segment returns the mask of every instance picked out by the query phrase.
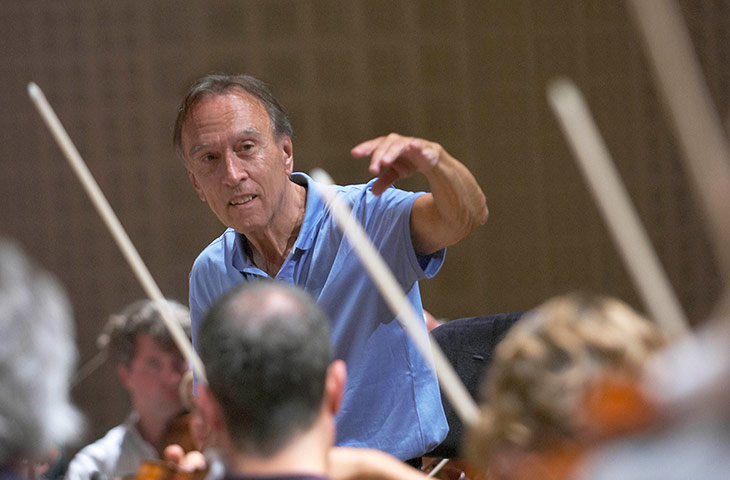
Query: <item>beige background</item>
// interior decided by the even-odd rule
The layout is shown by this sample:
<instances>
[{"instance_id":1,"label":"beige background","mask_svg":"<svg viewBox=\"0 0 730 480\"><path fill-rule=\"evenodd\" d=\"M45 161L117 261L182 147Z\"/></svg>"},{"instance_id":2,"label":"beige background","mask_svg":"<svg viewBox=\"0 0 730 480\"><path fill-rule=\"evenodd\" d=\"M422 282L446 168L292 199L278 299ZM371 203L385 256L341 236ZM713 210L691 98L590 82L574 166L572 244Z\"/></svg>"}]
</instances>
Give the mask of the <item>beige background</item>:
<instances>
[{"instance_id":1,"label":"beige background","mask_svg":"<svg viewBox=\"0 0 730 480\"><path fill-rule=\"evenodd\" d=\"M0 18L2 109L0 116L0 233L17 239L67 286L74 304L82 362L94 355L94 341L107 315L144 294L27 97L25 87L32 79L44 90L165 294L186 301L188 268L199 251L223 229L210 211L197 198L171 148L171 127L179 99L190 81L210 71L248 72L269 82L291 114L295 131L295 166L301 171L323 166L340 183L364 182L369 178L365 162L350 159L347 150L364 139L394 131L437 140L471 169L487 194L491 220L448 252L446 265L435 279L422 284L425 306L438 316L452 318L495 312L529 309L550 296L576 289L614 294L642 308L545 100L545 84L555 76L569 76L581 87L681 301L694 322L701 320L718 294L718 279L702 224L690 194L672 133L667 128L637 35L622 2L611 0L437 0L77 1L2 0ZM730 1L681 1L720 115L727 115L730 86ZM75 388L74 397L90 419L84 444L120 421L128 406L111 367L105 366ZM409 181L404 188L423 188L422 181Z\"/></svg>"}]
</instances>

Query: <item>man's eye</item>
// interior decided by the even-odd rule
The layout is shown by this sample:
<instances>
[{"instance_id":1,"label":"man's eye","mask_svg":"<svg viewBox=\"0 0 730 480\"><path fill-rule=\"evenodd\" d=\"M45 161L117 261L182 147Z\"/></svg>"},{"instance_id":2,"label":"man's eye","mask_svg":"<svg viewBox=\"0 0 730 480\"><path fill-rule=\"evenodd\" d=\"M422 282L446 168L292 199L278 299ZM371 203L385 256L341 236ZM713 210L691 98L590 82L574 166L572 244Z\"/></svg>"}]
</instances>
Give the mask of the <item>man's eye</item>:
<instances>
[{"instance_id":1,"label":"man's eye","mask_svg":"<svg viewBox=\"0 0 730 480\"><path fill-rule=\"evenodd\" d=\"M182 373L186 372L189 368L188 362L184 359L179 359L175 362L175 366L176 370Z\"/></svg>"},{"instance_id":2,"label":"man's eye","mask_svg":"<svg viewBox=\"0 0 730 480\"><path fill-rule=\"evenodd\" d=\"M152 369L154 370L158 370L161 369L161 365L162 366L160 361L155 359L152 359L147 362L147 366Z\"/></svg>"},{"instance_id":3,"label":"man's eye","mask_svg":"<svg viewBox=\"0 0 730 480\"><path fill-rule=\"evenodd\" d=\"M216 158L215 155L211 154L207 154L202 157L201 158L202 161L206 163L213 161Z\"/></svg>"},{"instance_id":4,"label":"man's eye","mask_svg":"<svg viewBox=\"0 0 730 480\"><path fill-rule=\"evenodd\" d=\"M242 144L238 147L238 151L240 152L244 152L252 150L254 148L254 144L250 142L247 142Z\"/></svg>"}]
</instances>

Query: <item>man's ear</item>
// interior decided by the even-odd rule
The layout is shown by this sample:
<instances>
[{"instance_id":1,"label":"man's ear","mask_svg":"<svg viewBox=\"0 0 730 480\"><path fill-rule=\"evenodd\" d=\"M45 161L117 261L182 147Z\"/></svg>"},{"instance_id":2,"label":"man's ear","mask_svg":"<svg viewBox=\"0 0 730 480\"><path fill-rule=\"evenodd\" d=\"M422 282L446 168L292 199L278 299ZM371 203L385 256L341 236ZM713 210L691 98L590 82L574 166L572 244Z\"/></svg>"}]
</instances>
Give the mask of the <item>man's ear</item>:
<instances>
[{"instance_id":1,"label":"man's ear","mask_svg":"<svg viewBox=\"0 0 730 480\"><path fill-rule=\"evenodd\" d=\"M189 178L200 199L204 202L206 202L206 199L205 195L203 191L200 187L196 179L194 173L189 169L191 168L186 167L186 170Z\"/></svg>"},{"instance_id":2,"label":"man's ear","mask_svg":"<svg viewBox=\"0 0 730 480\"><path fill-rule=\"evenodd\" d=\"M223 416L221 407L208 386L199 382L196 386L196 404L206 424L210 427L212 431L217 432L222 431L225 427L224 417Z\"/></svg>"},{"instance_id":3,"label":"man's ear","mask_svg":"<svg viewBox=\"0 0 730 480\"><path fill-rule=\"evenodd\" d=\"M287 174L290 175L293 171L293 144L291 138L287 136L285 136L281 143L280 147L282 152L282 156Z\"/></svg>"},{"instance_id":4,"label":"man's ear","mask_svg":"<svg viewBox=\"0 0 730 480\"><path fill-rule=\"evenodd\" d=\"M123 386L126 390L130 389L129 383L130 381L131 373L130 369L126 366L120 363L119 362L116 366L117 373L120 380Z\"/></svg>"},{"instance_id":5,"label":"man's ear","mask_svg":"<svg viewBox=\"0 0 730 480\"><path fill-rule=\"evenodd\" d=\"M327 406L333 415L339 411L343 395L345 390L347 373L346 372L346 363L342 360L334 360L329 366L327 370L325 382L325 401Z\"/></svg>"}]
</instances>

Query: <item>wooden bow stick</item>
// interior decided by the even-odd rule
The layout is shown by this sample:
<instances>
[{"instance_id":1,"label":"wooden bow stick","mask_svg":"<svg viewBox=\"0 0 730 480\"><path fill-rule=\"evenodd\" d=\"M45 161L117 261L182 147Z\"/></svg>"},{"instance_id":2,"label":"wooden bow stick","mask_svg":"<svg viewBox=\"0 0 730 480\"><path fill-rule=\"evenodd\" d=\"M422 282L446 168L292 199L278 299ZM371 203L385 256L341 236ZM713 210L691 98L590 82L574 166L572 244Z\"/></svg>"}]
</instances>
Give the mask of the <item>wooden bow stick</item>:
<instances>
[{"instance_id":1,"label":"wooden bow stick","mask_svg":"<svg viewBox=\"0 0 730 480\"><path fill-rule=\"evenodd\" d=\"M677 3L671 0L628 0L627 4L635 24L642 36L647 55L661 99L679 141L683 161L691 180L690 185L708 224L708 232L724 283L725 289L712 314L715 319L702 328L698 342L686 342L670 350L654 369L658 371L671 372L663 382L669 387L664 388L660 379L657 383L667 402L675 406L674 410L686 412L684 406L705 412L713 407L726 411L728 399L730 372L730 357L728 353L730 322L730 216L727 209L730 204L730 145L725 131L714 107L687 29Z\"/></svg>"},{"instance_id":2,"label":"wooden bow stick","mask_svg":"<svg viewBox=\"0 0 730 480\"><path fill-rule=\"evenodd\" d=\"M82 184L146 293L158 305L163 321L180 351L192 367L194 373L199 380L207 383L203 365L183 329L173 317L170 307L105 197L42 91L34 82L28 84L28 94L48 127L72 168Z\"/></svg>"},{"instance_id":3,"label":"wooden bow stick","mask_svg":"<svg viewBox=\"0 0 730 480\"><path fill-rule=\"evenodd\" d=\"M694 53L688 30L682 18L678 5L672 0L629 0L627 4L644 41L648 56L663 103L669 114L683 154L682 158L690 176L695 196L704 212L709 227L708 231L726 288L726 299L730 294L730 199L730 147L726 133L713 106L699 63ZM730 310L730 305L726 305L726 315Z\"/></svg>"},{"instance_id":4,"label":"wooden bow stick","mask_svg":"<svg viewBox=\"0 0 730 480\"><path fill-rule=\"evenodd\" d=\"M422 328L423 319L418 316L403 290L379 253L370 241L362 227L345 203L344 204L330 187L333 183L329 175L321 169L314 169L311 176L315 180L314 184L325 201L335 220L352 246L388 305L423 356L435 371L441 386L463 423L469 427L475 425L478 418L478 407L455 372L437 343L429 334L430 347ZM433 364L429 361L433 353Z\"/></svg>"},{"instance_id":5,"label":"wooden bow stick","mask_svg":"<svg viewBox=\"0 0 730 480\"><path fill-rule=\"evenodd\" d=\"M635 210L581 94L572 82L562 79L552 82L548 87L548 98L574 153L583 174L589 184L614 241L635 284L649 312L669 337L687 332L689 328L686 318Z\"/></svg>"}]
</instances>

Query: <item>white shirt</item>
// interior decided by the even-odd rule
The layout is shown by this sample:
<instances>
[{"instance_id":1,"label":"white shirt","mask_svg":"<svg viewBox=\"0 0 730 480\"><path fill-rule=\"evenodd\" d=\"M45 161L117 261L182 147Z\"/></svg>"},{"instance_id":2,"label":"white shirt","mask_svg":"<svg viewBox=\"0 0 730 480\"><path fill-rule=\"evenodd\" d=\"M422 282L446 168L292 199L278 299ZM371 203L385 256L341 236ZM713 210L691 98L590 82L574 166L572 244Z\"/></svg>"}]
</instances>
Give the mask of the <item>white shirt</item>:
<instances>
[{"instance_id":1,"label":"white shirt","mask_svg":"<svg viewBox=\"0 0 730 480\"><path fill-rule=\"evenodd\" d=\"M106 433L104 437L88 445L78 452L70 462L65 476L65 480L88 480L98 471L102 479L116 477L121 478L135 475L142 461L159 457L156 449L142 438L136 426L138 419L137 414L131 413L123 423L113 428Z\"/></svg>"}]
</instances>

